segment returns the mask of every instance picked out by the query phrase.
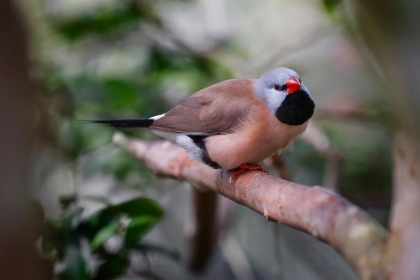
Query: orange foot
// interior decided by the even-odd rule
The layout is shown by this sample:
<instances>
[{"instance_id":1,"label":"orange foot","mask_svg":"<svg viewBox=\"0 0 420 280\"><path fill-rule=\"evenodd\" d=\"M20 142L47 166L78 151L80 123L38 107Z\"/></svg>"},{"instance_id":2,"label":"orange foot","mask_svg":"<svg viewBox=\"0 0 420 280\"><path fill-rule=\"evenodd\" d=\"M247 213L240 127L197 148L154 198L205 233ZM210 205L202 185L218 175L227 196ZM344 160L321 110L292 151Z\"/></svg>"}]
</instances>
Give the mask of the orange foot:
<instances>
[{"instance_id":1,"label":"orange foot","mask_svg":"<svg viewBox=\"0 0 420 280\"><path fill-rule=\"evenodd\" d=\"M237 178L240 175L245 172L249 170L254 170L261 171L267 174L270 174L259 164L241 164L240 166L230 173L230 182L231 182Z\"/></svg>"}]
</instances>

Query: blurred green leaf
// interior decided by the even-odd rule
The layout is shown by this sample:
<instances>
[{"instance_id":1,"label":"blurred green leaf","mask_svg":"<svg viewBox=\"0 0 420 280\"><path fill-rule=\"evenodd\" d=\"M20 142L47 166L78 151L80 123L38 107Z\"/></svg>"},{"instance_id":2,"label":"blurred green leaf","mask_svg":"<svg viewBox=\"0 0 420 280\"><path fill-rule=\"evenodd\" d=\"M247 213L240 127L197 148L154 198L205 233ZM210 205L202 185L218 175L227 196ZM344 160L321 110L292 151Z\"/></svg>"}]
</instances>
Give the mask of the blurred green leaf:
<instances>
[{"instance_id":1,"label":"blurred green leaf","mask_svg":"<svg viewBox=\"0 0 420 280\"><path fill-rule=\"evenodd\" d=\"M332 13L340 3L342 1L340 0L323 0L324 6L328 13Z\"/></svg>"},{"instance_id":2,"label":"blurred green leaf","mask_svg":"<svg viewBox=\"0 0 420 280\"><path fill-rule=\"evenodd\" d=\"M65 256L64 260L65 268L63 275L65 280L88 280L89 276L86 263L83 257L79 246L74 243L70 243L66 248Z\"/></svg>"},{"instance_id":3,"label":"blurred green leaf","mask_svg":"<svg viewBox=\"0 0 420 280\"><path fill-rule=\"evenodd\" d=\"M88 195L84 195L79 197L82 199L83 199L96 202L101 203L107 206L111 206L112 205L110 201L105 197L101 196Z\"/></svg>"},{"instance_id":4,"label":"blurred green leaf","mask_svg":"<svg viewBox=\"0 0 420 280\"><path fill-rule=\"evenodd\" d=\"M110 78L103 80L103 85L108 103L109 103L108 108L115 110L123 110L129 108L133 106L133 104L138 103L139 97L138 91L135 86L127 81L119 79L113 78L113 79Z\"/></svg>"},{"instance_id":5,"label":"blurred green leaf","mask_svg":"<svg viewBox=\"0 0 420 280\"><path fill-rule=\"evenodd\" d=\"M95 227L102 227L106 225L110 222L114 220L116 218L115 215L111 209L112 205L111 207L104 208L88 218L86 221L87 222L92 226Z\"/></svg>"},{"instance_id":6,"label":"blurred green leaf","mask_svg":"<svg viewBox=\"0 0 420 280\"><path fill-rule=\"evenodd\" d=\"M74 18L68 19L55 19L57 32L69 40L72 41L79 39L90 34L105 34L121 28L131 26L144 17L144 15L133 2L121 1L121 3L115 7L101 7L86 11L85 13Z\"/></svg>"},{"instance_id":7,"label":"blurred green leaf","mask_svg":"<svg viewBox=\"0 0 420 280\"><path fill-rule=\"evenodd\" d=\"M193 87L193 92L201 89L206 86L208 86L215 82L232 78L233 75L229 69L214 59L205 56L175 51L170 52L162 50L158 48L153 48L150 53L150 57L146 66L146 71L155 75L157 75L159 81L164 78L165 78L166 74L172 75L176 74L181 75L184 73L193 74L193 78L190 77L189 81Z\"/></svg>"},{"instance_id":8,"label":"blurred green leaf","mask_svg":"<svg viewBox=\"0 0 420 280\"><path fill-rule=\"evenodd\" d=\"M152 226L156 224L159 220L158 218L151 216L143 216L136 218L132 219L128 226L127 227L126 233L124 239L124 244L127 248L128 247L138 244L141 239Z\"/></svg>"},{"instance_id":9,"label":"blurred green leaf","mask_svg":"<svg viewBox=\"0 0 420 280\"><path fill-rule=\"evenodd\" d=\"M150 76L146 73L140 80L138 75L120 77L116 76L99 77L91 74L82 72L75 76L69 77L61 77L64 86L63 90L67 91L71 96L76 109L75 116L79 119L110 118L129 118L143 116L149 116L160 113L162 110L167 109L166 103L162 96L158 81L151 82ZM83 133L107 131L113 131L106 126L90 125L83 124L90 130L84 128ZM94 135L90 134L89 137L100 138ZM103 140L105 135L101 135Z\"/></svg>"},{"instance_id":10,"label":"blurred green leaf","mask_svg":"<svg viewBox=\"0 0 420 280\"><path fill-rule=\"evenodd\" d=\"M91 246L92 250L95 250L99 247L110 238L114 235L117 234L119 230L117 225L114 221L107 226L98 231L98 232L93 239L91 243Z\"/></svg>"},{"instance_id":11,"label":"blurred green leaf","mask_svg":"<svg viewBox=\"0 0 420 280\"><path fill-rule=\"evenodd\" d=\"M115 224L116 215L117 214L113 212L112 207L107 207L101 210L89 217L79 224L78 230L80 233L91 241L93 240L98 233L100 231L104 228L107 228L111 224Z\"/></svg>"},{"instance_id":12,"label":"blurred green leaf","mask_svg":"<svg viewBox=\"0 0 420 280\"><path fill-rule=\"evenodd\" d=\"M98 268L96 276L92 279L99 280L109 280L114 279L123 274L129 266L130 262L127 256L123 255L112 255L103 263Z\"/></svg>"},{"instance_id":13,"label":"blurred green leaf","mask_svg":"<svg viewBox=\"0 0 420 280\"><path fill-rule=\"evenodd\" d=\"M72 229L78 226L78 224L81 218L81 215L84 210L84 209L80 207L77 207L73 209L66 214L65 218L63 218L63 226L69 229Z\"/></svg>"},{"instance_id":14,"label":"blurred green leaf","mask_svg":"<svg viewBox=\"0 0 420 280\"><path fill-rule=\"evenodd\" d=\"M159 219L163 217L164 212L158 203L153 200L149 198L143 197L136 198L113 206L119 212L125 214L131 218L136 218L140 216L149 216L154 218Z\"/></svg>"}]
</instances>

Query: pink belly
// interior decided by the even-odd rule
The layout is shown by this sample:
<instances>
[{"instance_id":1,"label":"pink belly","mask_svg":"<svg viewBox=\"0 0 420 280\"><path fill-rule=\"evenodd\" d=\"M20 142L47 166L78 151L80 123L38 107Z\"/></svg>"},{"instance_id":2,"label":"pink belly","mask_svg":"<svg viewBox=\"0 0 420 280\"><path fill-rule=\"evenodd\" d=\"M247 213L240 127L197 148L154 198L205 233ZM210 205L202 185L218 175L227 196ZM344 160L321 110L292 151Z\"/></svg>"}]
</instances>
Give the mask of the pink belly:
<instances>
[{"instance_id":1,"label":"pink belly","mask_svg":"<svg viewBox=\"0 0 420 280\"><path fill-rule=\"evenodd\" d=\"M280 125L274 130L269 131L262 129L263 131L240 130L240 132L236 132L228 135L217 135L209 137L206 146L210 158L225 169L233 169L244 163L257 163L274 154L279 150L282 150L307 128L305 123L304 125L295 127Z\"/></svg>"}]
</instances>

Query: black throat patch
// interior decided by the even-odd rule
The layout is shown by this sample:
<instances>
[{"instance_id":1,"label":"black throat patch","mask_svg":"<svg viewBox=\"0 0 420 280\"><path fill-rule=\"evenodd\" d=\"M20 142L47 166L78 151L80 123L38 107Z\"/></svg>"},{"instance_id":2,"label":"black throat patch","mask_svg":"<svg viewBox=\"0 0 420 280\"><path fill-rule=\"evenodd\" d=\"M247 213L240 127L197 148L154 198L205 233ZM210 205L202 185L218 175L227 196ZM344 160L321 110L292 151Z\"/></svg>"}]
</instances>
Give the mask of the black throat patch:
<instances>
[{"instance_id":1,"label":"black throat patch","mask_svg":"<svg viewBox=\"0 0 420 280\"><path fill-rule=\"evenodd\" d=\"M286 96L281 105L276 112L276 118L283 123L290 125L300 125L304 123L309 120L312 116L315 108L315 104L308 94L304 91L300 90Z\"/></svg>"}]
</instances>

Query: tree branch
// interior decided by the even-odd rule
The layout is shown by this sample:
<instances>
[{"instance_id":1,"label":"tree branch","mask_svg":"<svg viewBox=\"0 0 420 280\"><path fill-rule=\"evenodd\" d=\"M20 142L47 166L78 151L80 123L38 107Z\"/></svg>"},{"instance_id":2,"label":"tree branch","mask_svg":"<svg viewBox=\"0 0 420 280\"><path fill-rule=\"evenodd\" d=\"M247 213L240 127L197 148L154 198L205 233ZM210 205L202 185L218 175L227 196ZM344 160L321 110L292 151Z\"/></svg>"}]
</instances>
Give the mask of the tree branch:
<instances>
[{"instance_id":1,"label":"tree branch","mask_svg":"<svg viewBox=\"0 0 420 280\"><path fill-rule=\"evenodd\" d=\"M343 198L339 196L326 191L320 187L309 187L280 179L258 171L249 171L239 176L233 184L229 184L229 172L225 170L215 170L188 157L183 149L166 141L152 141L130 140L118 132L113 139L115 143L127 149L138 158L145 162L150 169L160 176L164 176L187 181L196 187L210 189L238 203L245 205L263 216L269 221L283 223L311 234L335 248L353 267L362 279L379 279L383 276L381 266L381 256L388 238L388 233L363 211Z\"/></svg>"}]
</instances>

